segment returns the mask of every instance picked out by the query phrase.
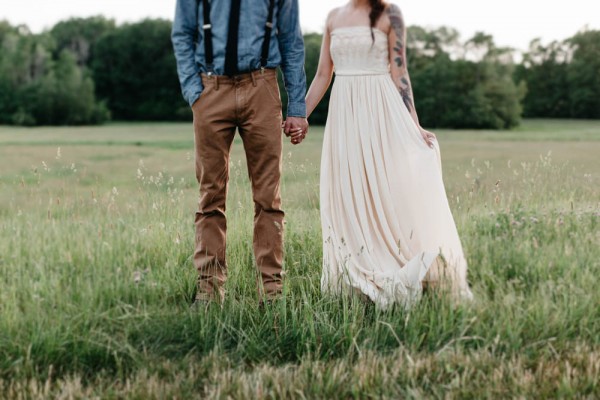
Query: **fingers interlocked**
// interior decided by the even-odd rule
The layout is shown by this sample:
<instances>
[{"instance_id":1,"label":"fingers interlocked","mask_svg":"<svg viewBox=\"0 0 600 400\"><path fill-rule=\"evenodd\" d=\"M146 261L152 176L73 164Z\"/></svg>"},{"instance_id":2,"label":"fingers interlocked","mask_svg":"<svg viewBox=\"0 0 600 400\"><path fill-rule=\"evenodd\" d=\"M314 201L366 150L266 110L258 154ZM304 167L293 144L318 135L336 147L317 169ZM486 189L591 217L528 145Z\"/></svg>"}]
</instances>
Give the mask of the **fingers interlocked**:
<instances>
[{"instance_id":1,"label":"fingers interlocked","mask_svg":"<svg viewBox=\"0 0 600 400\"><path fill-rule=\"evenodd\" d=\"M286 136L290 137L291 143L295 145L301 143L305 138L308 131L308 123L306 118L296 117L290 117L284 122L282 127Z\"/></svg>"}]
</instances>

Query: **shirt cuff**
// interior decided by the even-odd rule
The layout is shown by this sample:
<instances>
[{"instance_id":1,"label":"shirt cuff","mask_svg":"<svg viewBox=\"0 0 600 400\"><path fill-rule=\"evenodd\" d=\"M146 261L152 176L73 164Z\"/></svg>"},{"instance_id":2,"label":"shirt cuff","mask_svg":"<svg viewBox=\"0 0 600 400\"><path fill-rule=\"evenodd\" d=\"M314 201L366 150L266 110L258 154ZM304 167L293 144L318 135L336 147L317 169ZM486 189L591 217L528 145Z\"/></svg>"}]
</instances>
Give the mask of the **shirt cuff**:
<instances>
[{"instance_id":1,"label":"shirt cuff","mask_svg":"<svg viewBox=\"0 0 600 400\"><path fill-rule=\"evenodd\" d=\"M306 118L306 106L305 102L299 102L297 103L293 102L289 102L288 104L287 113L287 117L295 117Z\"/></svg>"},{"instance_id":2,"label":"shirt cuff","mask_svg":"<svg viewBox=\"0 0 600 400\"><path fill-rule=\"evenodd\" d=\"M199 98L202 92L202 89L192 92L192 94L188 96L188 102L190 106L191 107Z\"/></svg>"}]
</instances>

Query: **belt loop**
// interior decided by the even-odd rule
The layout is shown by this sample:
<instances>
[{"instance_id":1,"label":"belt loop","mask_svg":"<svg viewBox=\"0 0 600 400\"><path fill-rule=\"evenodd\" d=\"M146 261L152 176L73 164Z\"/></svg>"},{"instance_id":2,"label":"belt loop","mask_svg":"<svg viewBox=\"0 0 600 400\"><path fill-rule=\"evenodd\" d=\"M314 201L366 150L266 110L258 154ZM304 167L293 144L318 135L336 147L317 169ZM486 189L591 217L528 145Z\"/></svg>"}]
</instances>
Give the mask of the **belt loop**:
<instances>
[{"instance_id":1,"label":"belt loop","mask_svg":"<svg viewBox=\"0 0 600 400\"><path fill-rule=\"evenodd\" d=\"M219 79L218 75L213 75L215 80L215 90L219 91Z\"/></svg>"},{"instance_id":2,"label":"belt loop","mask_svg":"<svg viewBox=\"0 0 600 400\"><path fill-rule=\"evenodd\" d=\"M256 79L254 71L253 71L250 73L253 86L255 87L257 86Z\"/></svg>"}]
</instances>

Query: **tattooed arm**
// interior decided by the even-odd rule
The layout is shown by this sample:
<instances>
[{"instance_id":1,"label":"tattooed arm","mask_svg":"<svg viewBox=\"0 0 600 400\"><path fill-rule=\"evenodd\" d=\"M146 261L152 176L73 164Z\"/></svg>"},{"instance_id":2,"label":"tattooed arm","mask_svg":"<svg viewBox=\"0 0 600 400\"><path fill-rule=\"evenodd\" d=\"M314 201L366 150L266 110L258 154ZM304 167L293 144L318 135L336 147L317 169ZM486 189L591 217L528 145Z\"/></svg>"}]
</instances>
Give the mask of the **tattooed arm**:
<instances>
[{"instance_id":1,"label":"tattooed arm","mask_svg":"<svg viewBox=\"0 0 600 400\"><path fill-rule=\"evenodd\" d=\"M389 50L391 75L410 114L418 127L425 142L431 147L433 146L434 134L420 127L418 116L415 108L412 88L406 60L406 26L400 9L394 4L390 4L386 9L386 13L389 19L390 24L389 41Z\"/></svg>"},{"instance_id":2,"label":"tattooed arm","mask_svg":"<svg viewBox=\"0 0 600 400\"><path fill-rule=\"evenodd\" d=\"M390 22L389 47L391 74L393 79L400 92L402 98L408 110L418 126L419 124L418 117L414 106L413 95L406 60L406 28L402 14L399 8L395 4L391 4L385 9Z\"/></svg>"}]
</instances>

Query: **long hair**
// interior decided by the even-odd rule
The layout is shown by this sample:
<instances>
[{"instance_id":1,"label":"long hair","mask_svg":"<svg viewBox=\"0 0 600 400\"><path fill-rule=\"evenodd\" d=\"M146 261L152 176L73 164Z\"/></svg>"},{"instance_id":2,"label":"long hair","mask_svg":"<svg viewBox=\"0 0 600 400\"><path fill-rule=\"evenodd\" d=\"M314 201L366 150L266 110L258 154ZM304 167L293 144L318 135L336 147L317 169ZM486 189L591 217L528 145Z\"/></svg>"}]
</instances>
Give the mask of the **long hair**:
<instances>
[{"instance_id":1,"label":"long hair","mask_svg":"<svg viewBox=\"0 0 600 400\"><path fill-rule=\"evenodd\" d=\"M369 16L370 19L371 35L374 42L374 34L373 29L381 16L385 9L386 5L383 0L369 0L370 5L371 9Z\"/></svg>"}]
</instances>

